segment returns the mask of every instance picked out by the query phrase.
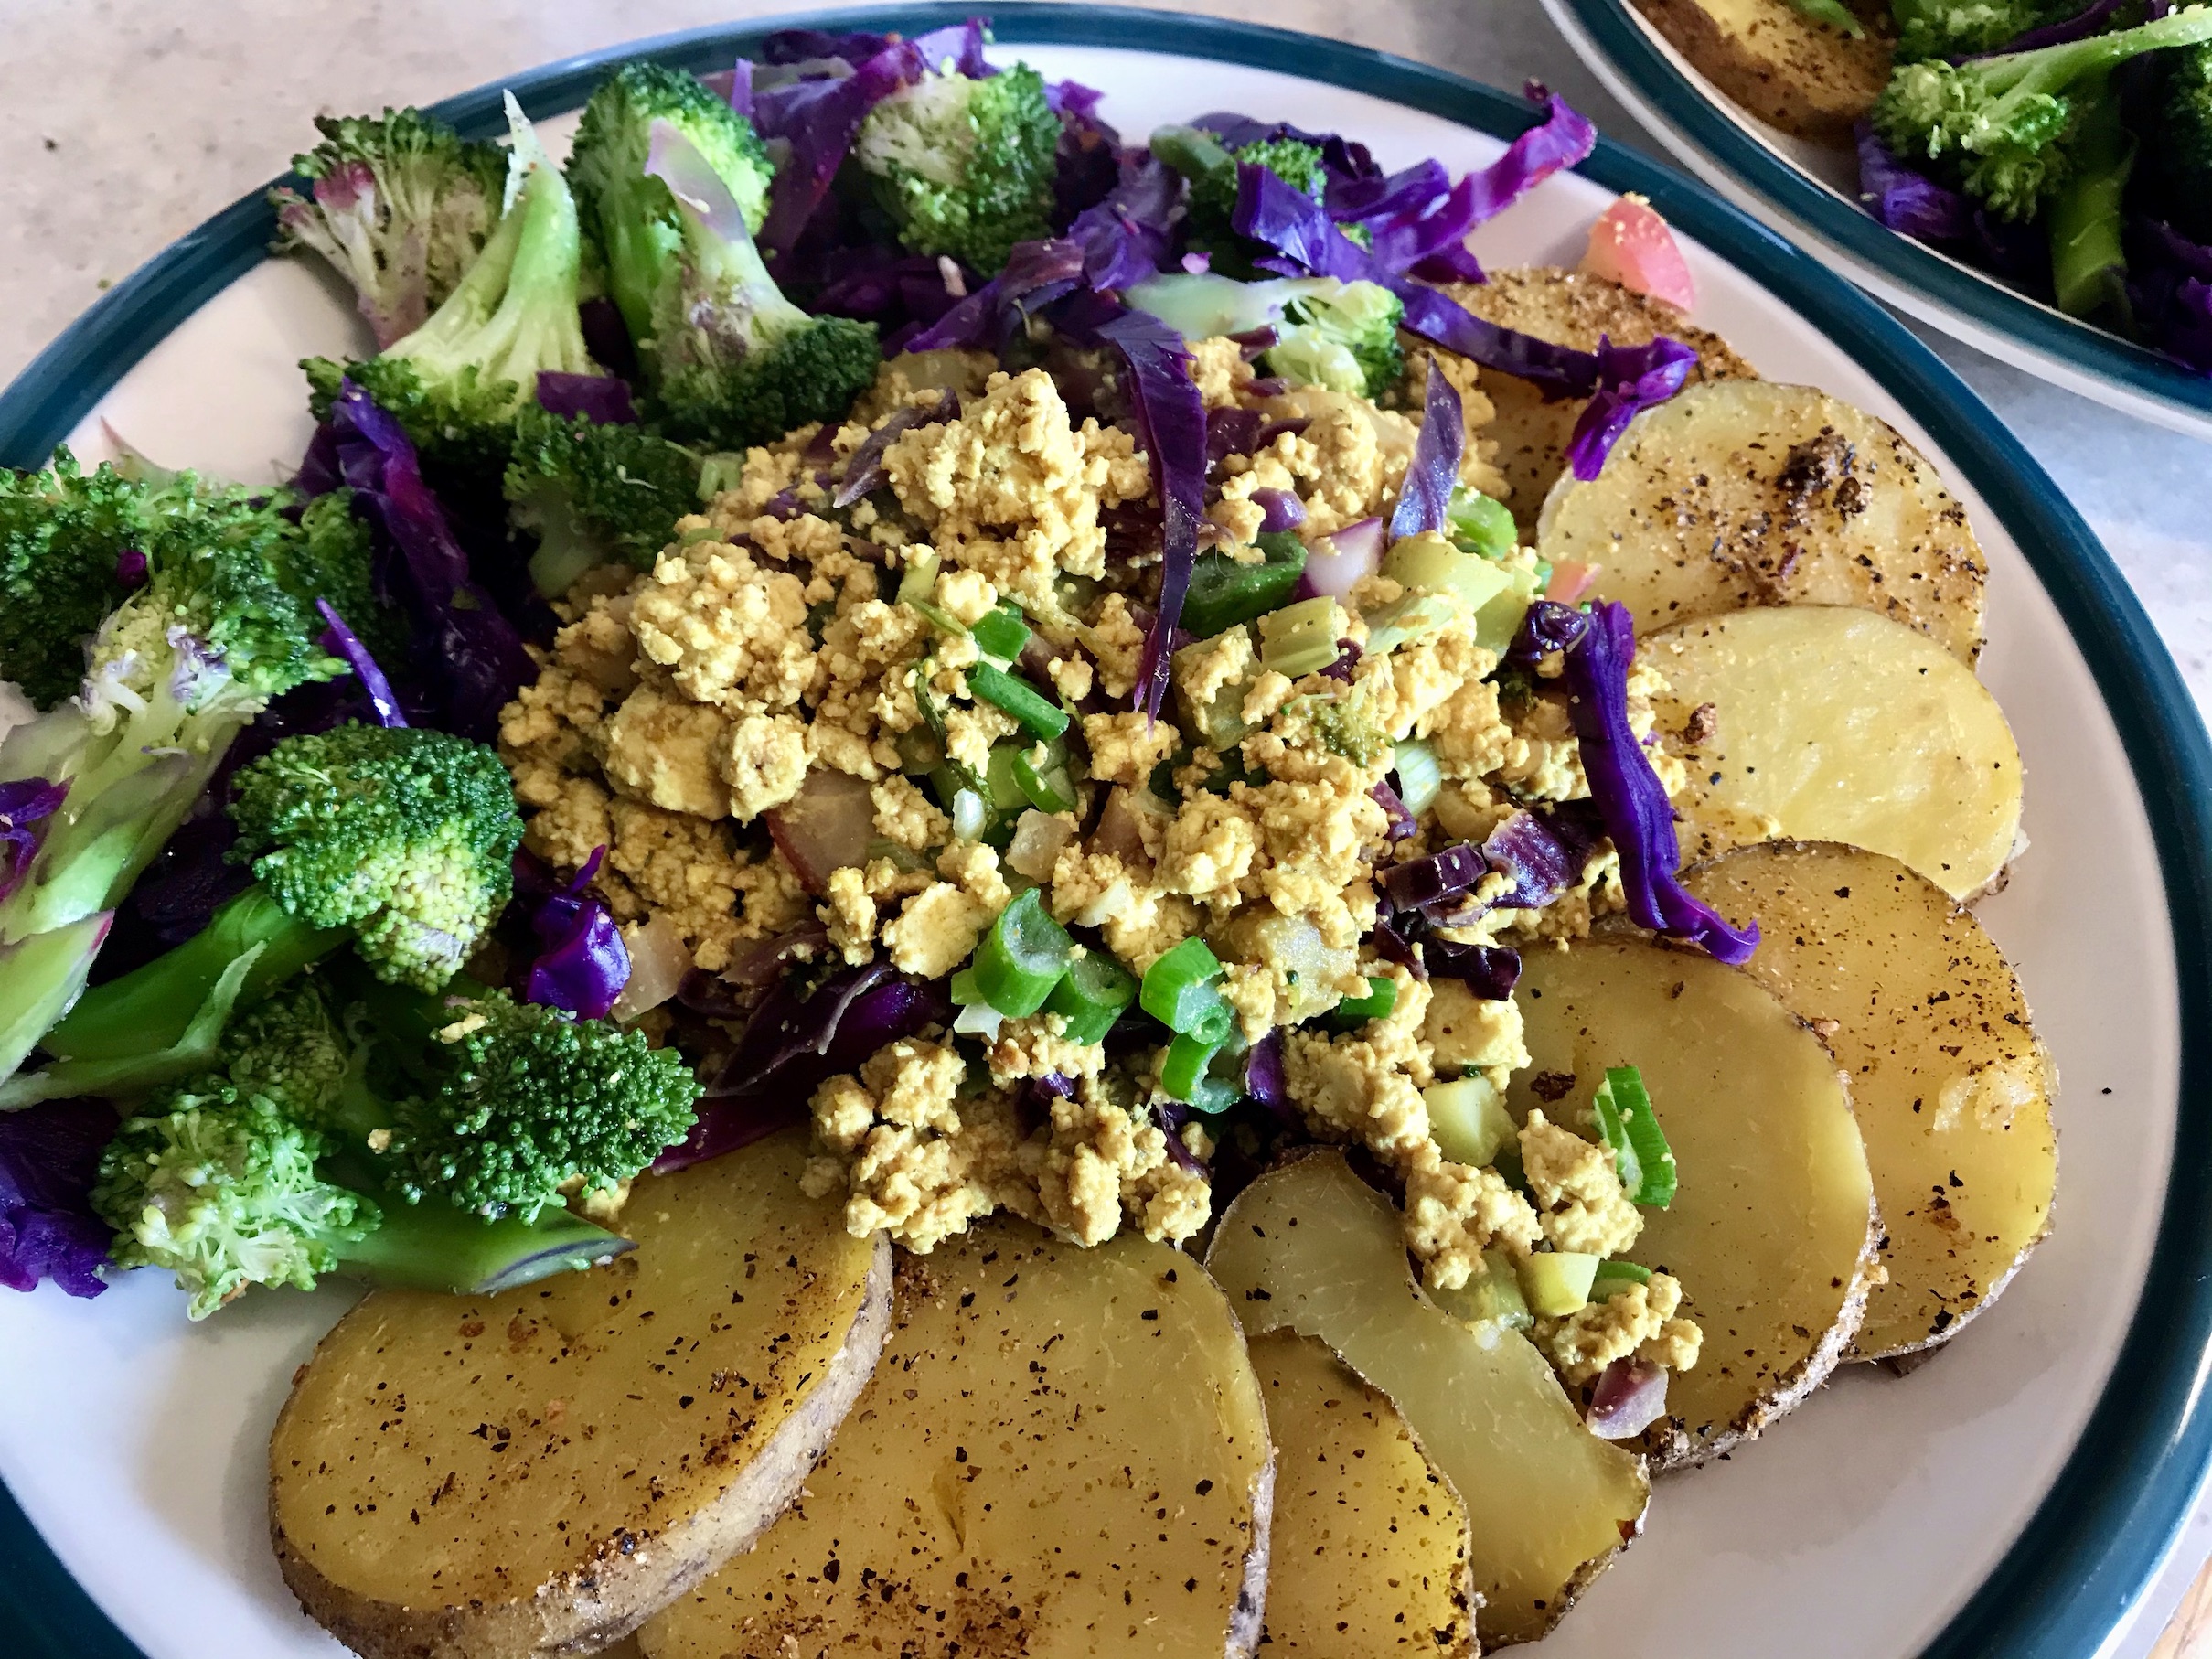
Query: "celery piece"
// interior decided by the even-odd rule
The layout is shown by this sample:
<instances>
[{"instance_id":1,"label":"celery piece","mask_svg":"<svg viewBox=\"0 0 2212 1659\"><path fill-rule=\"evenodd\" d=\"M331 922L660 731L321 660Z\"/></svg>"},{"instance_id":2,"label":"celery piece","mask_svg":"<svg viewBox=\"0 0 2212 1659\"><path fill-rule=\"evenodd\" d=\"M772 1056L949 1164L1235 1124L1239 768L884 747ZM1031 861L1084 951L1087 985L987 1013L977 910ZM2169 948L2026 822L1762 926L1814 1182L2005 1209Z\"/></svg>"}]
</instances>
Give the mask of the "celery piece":
<instances>
[{"instance_id":1,"label":"celery piece","mask_svg":"<svg viewBox=\"0 0 2212 1659\"><path fill-rule=\"evenodd\" d=\"M1433 531L1423 531L1397 539L1384 557L1380 573L1409 590L1452 594L1477 611L1512 585L1512 573L1490 560L1462 551L1444 536Z\"/></svg>"},{"instance_id":2,"label":"celery piece","mask_svg":"<svg viewBox=\"0 0 2212 1659\"><path fill-rule=\"evenodd\" d=\"M1399 780L1397 791L1401 802L1416 819L1429 810L1441 788L1442 776L1438 760L1426 741L1408 739L1395 744L1393 765Z\"/></svg>"},{"instance_id":3,"label":"celery piece","mask_svg":"<svg viewBox=\"0 0 2212 1659\"><path fill-rule=\"evenodd\" d=\"M1490 1166L1506 1146L1518 1144L1515 1126L1505 1109L1501 1092L1481 1075L1472 1073L1457 1080L1434 1084L1422 1091L1429 1118L1431 1135L1447 1160L1478 1168Z\"/></svg>"},{"instance_id":4,"label":"celery piece","mask_svg":"<svg viewBox=\"0 0 2212 1659\"><path fill-rule=\"evenodd\" d=\"M1340 654L1339 641L1345 636L1348 620L1336 600L1326 595L1295 603L1259 618L1262 666L1295 680L1330 666Z\"/></svg>"},{"instance_id":5,"label":"celery piece","mask_svg":"<svg viewBox=\"0 0 2212 1659\"><path fill-rule=\"evenodd\" d=\"M1459 613L1451 600L1442 594L1409 593L1366 614L1370 630L1364 654L1371 657L1383 655L1449 626Z\"/></svg>"},{"instance_id":6,"label":"celery piece","mask_svg":"<svg viewBox=\"0 0 2212 1659\"><path fill-rule=\"evenodd\" d=\"M1482 1254L1483 1272L1471 1276L1467 1285L1455 1290L1429 1289L1429 1298L1447 1313L1468 1323L1491 1325L1524 1332L1533 1321L1512 1259L1502 1250L1487 1250Z\"/></svg>"},{"instance_id":7,"label":"celery piece","mask_svg":"<svg viewBox=\"0 0 2212 1659\"><path fill-rule=\"evenodd\" d=\"M1593 1254L1549 1251L1532 1254L1518 1266L1521 1287L1532 1312L1544 1317L1558 1318L1572 1314L1587 1305L1600 1258Z\"/></svg>"},{"instance_id":8,"label":"celery piece","mask_svg":"<svg viewBox=\"0 0 2212 1659\"><path fill-rule=\"evenodd\" d=\"M1549 567L1539 566L1537 570L1510 569L1511 583L1478 609L1474 632L1477 645L1501 657L1519 631L1527 611L1549 580Z\"/></svg>"}]
</instances>

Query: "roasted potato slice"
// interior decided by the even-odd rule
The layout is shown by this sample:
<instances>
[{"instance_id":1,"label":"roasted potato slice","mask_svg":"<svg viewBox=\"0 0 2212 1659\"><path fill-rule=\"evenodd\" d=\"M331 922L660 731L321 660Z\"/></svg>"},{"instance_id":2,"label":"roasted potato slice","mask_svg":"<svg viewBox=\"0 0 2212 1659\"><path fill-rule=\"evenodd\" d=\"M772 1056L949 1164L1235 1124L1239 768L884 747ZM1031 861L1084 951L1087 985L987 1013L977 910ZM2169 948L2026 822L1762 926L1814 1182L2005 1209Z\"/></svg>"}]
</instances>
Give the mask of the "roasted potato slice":
<instances>
[{"instance_id":1,"label":"roasted potato slice","mask_svg":"<svg viewBox=\"0 0 2212 1659\"><path fill-rule=\"evenodd\" d=\"M800 1195L807 1137L789 1132L716 1161L637 1183L623 1219L638 1249L605 1266L486 1298L384 1290L369 1295L331 1331L296 1379L270 1446L272 1530L282 1572L309 1614L358 1653L393 1659L509 1659L516 1654L592 1651L619 1637L759 1535L790 1500L872 1371L891 1320L891 1253L885 1237L850 1238L838 1209Z\"/></svg>"},{"instance_id":2,"label":"roasted potato slice","mask_svg":"<svg viewBox=\"0 0 2212 1659\"><path fill-rule=\"evenodd\" d=\"M1650 1491L1636 1456L1587 1432L1546 1361L1516 1332L1478 1333L1431 1304L1410 1275L1398 1217L1390 1202L1358 1180L1339 1152L1316 1153L1260 1177L1235 1199L1219 1222L1207 1262L1253 1336L1285 1328L1318 1338L1392 1400L1468 1509L1473 1587L1482 1600L1476 1623L1484 1646L1533 1640L1546 1632L1638 1528Z\"/></svg>"},{"instance_id":3,"label":"roasted potato slice","mask_svg":"<svg viewBox=\"0 0 2212 1659\"><path fill-rule=\"evenodd\" d=\"M1270 1654L1340 1659L1404 1654L1469 1659L1475 1652L1466 1509L1455 1490L1434 1467L1389 1397L1351 1371L1323 1343L1282 1329L1252 1339L1251 1355L1262 1386L1278 1460L1264 1645Z\"/></svg>"},{"instance_id":4,"label":"roasted potato slice","mask_svg":"<svg viewBox=\"0 0 2212 1659\"><path fill-rule=\"evenodd\" d=\"M1865 26L1861 37L1811 18L1786 0L1635 0L1639 9L1715 87L1752 114L1796 136L1839 146L1851 144L1854 123L1865 113L1889 80L1892 47L1886 7L1877 3L1853 5Z\"/></svg>"},{"instance_id":5,"label":"roasted potato slice","mask_svg":"<svg viewBox=\"0 0 2212 1659\"><path fill-rule=\"evenodd\" d=\"M1688 323L1674 306L1597 275L1548 266L1492 271L1485 284L1453 285L1448 291L1460 305L1486 321L1578 350L1595 350L1603 336L1622 346L1642 345L1663 334L1688 344L1699 353L1690 381L1756 378L1756 370L1719 337ZM1494 415L1480 435L1498 445L1492 459L1512 487L1507 500L1523 541L1533 542L1544 500L1565 469L1565 449L1587 399L1546 400L1532 381L1485 368L1479 384L1492 401Z\"/></svg>"},{"instance_id":6,"label":"roasted potato slice","mask_svg":"<svg viewBox=\"0 0 2212 1659\"><path fill-rule=\"evenodd\" d=\"M2050 1114L2057 1079L2012 969L1973 915L1896 860L1852 847L1786 843L1747 848L1689 872L1685 884L1734 919L1756 919L1763 940L1745 970L1800 1017L1814 1022L1847 1073L1881 1215L1880 1259L1889 1277L1872 1290L1854 1354L1871 1359L1945 1342L1993 1300L2047 1229L2057 1173L2057 1149Z\"/></svg>"},{"instance_id":7,"label":"roasted potato slice","mask_svg":"<svg viewBox=\"0 0 2212 1659\"><path fill-rule=\"evenodd\" d=\"M1631 422L1594 481L1562 480L1544 504L1536 542L1544 558L1599 563L1598 592L1630 607L1640 635L1665 626L1760 605L1855 605L1917 627L1971 666L1981 648L1986 564L1961 505L1944 487L1932 464L1885 422L1812 389L1756 380L1694 385Z\"/></svg>"},{"instance_id":8,"label":"roasted potato slice","mask_svg":"<svg viewBox=\"0 0 2212 1659\"><path fill-rule=\"evenodd\" d=\"M2018 839L2023 781L2019 753L2001 708L1970 669L1914 631L1865 612L1826 605L1742 612L1664 630L1642 642L1649 660L1666 677L1683 720L1665 740L1686 765L1689 788L1677 801L1691 858L1703 859L1750 841L1783 838L1842 841L1895 856L1962 901L1977 896L1999 879Z\"/></svg>"},{"instance_id":9,"label":"roasted potato slice","mask_svg":"<svg viewBox=\"0 0 2212 1659\"><path fill-rule=\"evenodd\" d=\"M648 1659L864 1653L1242 1655L1260 1634L1274 1469L1262 1395L1235 1320L1219 1290L1189 1256L1126 1234L1095 1249L1070 1246L1003 1215L903 1266L895 1325L880 1370L796 1505L761 1543L645 1625L640 1639Z\"/></svg>"},{"instance_id":10,"label":"roasted potato slice","mask_svg":"<svg viewBox=\"0 0 2212 1659\"><path fill-rule=\"evenodd\" d=\"M1704 1327L1704 1353L1696 1367L1669 1378L1668 1414L1647 1431L1641 1445L1659 1468L1701 1461L1757 1433L1801 1402L1845 1354L1864 1314L1877 1237L1868 1162L1837 1065L1813 1031L1756 981L1702 955L1633 937L1598 938L1528 955L1516 992L1533 1065L1510 1087L1507 1107L1518 1119L1537 1105L1554 1120L1587 1131L1592 1094L1609 1066L1636 1065L1677 1160L1680 1188L1668 1209L1649 1209L1633 1259L1682 1280L1684 1314Z\"/></svg>"}]
</instances>

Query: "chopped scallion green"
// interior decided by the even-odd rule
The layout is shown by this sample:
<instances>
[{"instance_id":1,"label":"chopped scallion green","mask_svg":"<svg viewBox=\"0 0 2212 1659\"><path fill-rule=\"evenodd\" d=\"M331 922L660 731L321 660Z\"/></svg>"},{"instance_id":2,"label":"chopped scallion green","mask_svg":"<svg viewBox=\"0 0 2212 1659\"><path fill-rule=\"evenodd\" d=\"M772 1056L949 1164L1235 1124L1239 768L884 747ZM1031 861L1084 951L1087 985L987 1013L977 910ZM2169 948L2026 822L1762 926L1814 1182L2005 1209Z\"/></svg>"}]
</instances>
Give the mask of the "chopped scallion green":
<instances>
[{"instance_id":1,"label":"chopped scallion green","mask_svg":"<svg viewBox=\"0 0 2212 1659\"><path fill-rule=\"evenodd\" d=\"M1195 937L1184 940L1155 960L1143 976L1138 995L1141 1007L1172 1032L1198 1036L1215 1046L1225 1038L1234 1017L1214 983L1222 972L1222 964L1202 940Z\"/></svg>"},{"instance_id":2,"label":"chopped scallion green","mask_svg":"<svg viewBox=\"0 0 2212 1659\"><path fill-rule=\"evenodd\" d=\"M987 658L995 658L1002 665L1010 662L1020 654L1029 640L1031 631L1018 612L1003 601L999 607L978 620L970 630L979 648Z\"/></svg>"},{"instance_id":3,"label":"chopped scallion green","mask_svg":"<svg viewBox=\"0 0 2212 1659\"><path fill-rule=\"evenodd\" d=\"M1032 803L1018 781L1016 767L1021 755L1021 746L1010 742L995 745L990 752L986 773L987 793L993 806L1001 812L1014 811Z\"/></svg>"},{"instance_id":4,"label":"chopped scallion green","mask_svg":"<svg viewBox=\"0 0 2212 1659\"><path fill-rule=\"evenodd\" d=\"M1651 1276L1651 1270L1632 1262L1608 1259L1600 1262L1588 1296L1592 1303L1601 1303L1638 1285L1648 1284Z\"/></svg>"},{"instance_id":5,"label":"chopped scallion green","mask_svg":"<svg viewBox=\"0 0 2212 1659\"><path fill-rule=\"evenodd\" d=\"M1677 1191L1676 1160L1657 1120L1639 1071L1634 1066L1610 1067L1593 1096L1593 1108L1601 1135L1616 1155L1617 1168L1625 1193L1633 1203L1666 1208Z\"/></svg>"},{"instance_id":6,"label":"chopped scallion green","mask_svg":"<svg viewBox=\"0 0 2212 1659\"><path fill-rule=\"evenodd\" d=\"M1045 1001L1045 1010L1063 1016L1066 1040L1087 1044L1101 1042L1138 992L1138 980L1108 954L1099 949L1090 949L1070 961L1064 976Z\"/></svg>"},{"instance_id":7,"label":"chopped scallion green","mask_svg":"<svg viewBox=\"0 0 2212 1659\"><path fill-rule=\"evenodd\" d=\"M1352 1030L1372 1020L1386 1017L1395 1006L1397 983L1392 978L1368 978L1366 995L1357 998L1346 998L1339 1001L1330 1016L1330 1022L1342 1030Z\"/></svg>"},{"instance_id":8,"label":"chopped scallion green","mask_svg":"<svg viewBox=\"0 0 2212 1659\"><path fill-rule=\"evenodd\" d=\"M1172 1039L1162 1060L1161 1086L1171 1097L1188 1103L1196 1103L1207 1080L1206 1070L1221 1044L1208 1042L1191 1034L1179 1034Z\"/></svg>"},{"instance_id":9,"label":"chopped scallion green","mask_svg":"<svg viewBox=\"0 0 2212 1659\"><path fill-rule=\"evenodd\" d=\"M1038 738L1052 739L1061 736L1071 722L1066 712L1047 700L1033 688L988 663L979 663L967 669L967 685L976 697L1008 713Z\"/></svg>"},{"instance_id":10,"label":"chopped scallion green","mask_svg":"<svg viewBox=\"0 0 2212 1659\"><path fill-rule=\"evenodd\" d=\"M1073 812L1077 803L1074 787L1067 770L1064 751L1056 744L1049 746L1046 756L1041 763L1030 750L1017 750L1012 767L1014 779L1030 805L1047 813Z\"/></svg>"},{"instance_id":11,"label":"chopped scallion green","mask_svg":"<svg viewBox=\"0 0 2212 1659\"><path fill-rule=\"evenodd\" d=\"M1061 980L1074 957L1074 940L1044 908L1036 888L1023 891L1002 911L978 946L970 967L976 988L991 1007L1006 1017L1023 1018L1039 1011Z\"/></svg>"},{"instance_id":12,"label":"chopped scallion green","mask_svg":"<svg viewBox=\"0 0 2212 1659\"><path fill-rule=\"evenodd\" d=\"M1502 503L1479 492L1461 487L1455 490L1447 512L1447 534L1464 551L1490 560L1502 560L1512 555L1519 539L1511 512Z\"/></svg>"}]
</instances>

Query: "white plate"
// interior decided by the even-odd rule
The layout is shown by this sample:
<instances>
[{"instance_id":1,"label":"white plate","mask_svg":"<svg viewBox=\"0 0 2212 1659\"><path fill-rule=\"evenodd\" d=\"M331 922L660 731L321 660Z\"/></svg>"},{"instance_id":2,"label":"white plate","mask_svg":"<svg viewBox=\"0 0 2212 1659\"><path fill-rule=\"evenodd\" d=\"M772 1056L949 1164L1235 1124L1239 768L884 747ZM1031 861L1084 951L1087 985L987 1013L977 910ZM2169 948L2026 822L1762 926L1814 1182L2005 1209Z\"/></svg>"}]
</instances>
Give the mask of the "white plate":
<instances>
[{"instance_id":1,"label":"white plate","mask_svg":"<svg viewBox=\"0 0 2212 1659\"><path fill-rule=\"evenodd\" d=\"M2108 405L2189 435L2212 439L2212 380L2033 298L1940 250L1889 230L1865 211L1858 200L1855 155L1794 137L1744 112L1704 77L1626 0L1542 0L1555 25L1602 82L1684 164L1729 199L1766 222L1778 224L1860 285L1924 322L2024 371Z\"/></svg>"},{"instance_id":2,"label":"white plate","mask_svg":"<svg viewBox=\"0 0 2212 1659\"><path fill-rule=\"evenodd\" d=\"M1660 1482L1645 1537L1603 1577L1544 1650L1555 1659L1902 1659L1912 1654L2089 1654L2156 1568L2206 1457L2207 1425L2192 1388L2208 1323L2203 1201L2212 1108L2181 1082L2206 1065L2182 1026L2205 1027L2207 755L2201 727L2152 633L2085 529L1974 398L1897 325L1814 262L1663 170L1607 148L1580 177L1559 177L1479 233L1476 252L1491 265L1574 261L1589 221L1617 189L1642 189L1682 230L1701 297L1697 314L1773 379L1814 383L1886 416L1932 454L1970 509L1993 568L1985 676L2013 720L2029 771L2027 856L1982 915L2019 966L2062 1075L2063 1178L2058 1230L2004 1300L1935 1363L1907 1379L1859 1367L1729 1462ZM329 1655L337 1648L298 1613L269 1555L264 1504L265 1440L294 1369L348 1300L344 1291L256 1295L196 1328L166 1282L140 1273L88 1304L53 1291L0 1298L0 1473L30 1525L0 1507L0 1652L34 1656L123 1652L101 1613L153 1659ZM0 400L0 457L33 459L62 433L98 455L101 417L160 460L259 480L282 475L309 435L296 359L367 347L343 295L308 265L257 261L258 212L243 204L106 301ZM1236 108L1356 135L1393 167L1433 154L1457 172L1491 160L1526 107L1435 72L1348 48L1204 20L1028 5L1001 19L999 51L1106 90L1105 114L1132 134L1211 109ZM574 108L598 71L567 64L513 83L536 112ZM663 43L671 60L717 68L755 30ZM919 31L947 15L911 7L839 22ZM488 132L496 102L480 92L454 103L455 117ZM32 1527L99 1606L95 1615L40 1548ZM2166 1204L2178 1131L2189 1176ZM2155 1316L2132 1322L2147 1273L2155 1284ZM2125 1386L2106 1389L2126 1343Z\"/></svg>"}]
</instances>

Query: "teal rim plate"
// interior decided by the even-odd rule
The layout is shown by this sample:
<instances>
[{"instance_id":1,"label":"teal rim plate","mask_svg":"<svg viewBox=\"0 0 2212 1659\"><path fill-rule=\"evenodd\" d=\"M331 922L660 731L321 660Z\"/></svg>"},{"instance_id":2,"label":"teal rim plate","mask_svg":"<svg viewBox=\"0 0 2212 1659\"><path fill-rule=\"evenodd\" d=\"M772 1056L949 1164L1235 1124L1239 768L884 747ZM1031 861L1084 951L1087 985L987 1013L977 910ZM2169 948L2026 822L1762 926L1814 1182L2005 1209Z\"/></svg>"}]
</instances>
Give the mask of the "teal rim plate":
<instances>
[{"instance_id":1,"label":"teal rim plate","mask_svg":"<svg viewBox=\"0 0 2212 1659\"><path fill-rule=\"evenodd\" d=\"M2202 1385L2212 1335L2212 746L2170 658L2111 562L2050 480L1967 388L1908 331L1823 262L1670 169L1603 141L1580 173L1604 192L1640 192L1688 239L1778 302L1786 321L1927 435L1951 477L2024 556L2059 647L2080 658L2082 698L2114 777L2142 800L2150 934L2171 927L2176 1107L2165 1184L2130 1193L2149 1243L2142 1285L2104 1286L2114 1335L2110 1377L2089 1387L2080 1433L2048 1452L2055 1477L2009 1544L1992 1538L1986 1573L1962 1574L1942 1606L1957 1609L1920 1650L1924 1659L2089 1659L2127 1614L2160 1565L2212 1460L2212 1405ZM37 466L144 358L263 259L273 219L257 190L175 244L103 297L0 395L0 463ZM1001 45L1149 52L1222 66L1204 78L1263 70L1344 90L1499 139L1531 124L1527 102L1441 71L1352 47L1243 24L1093 5L1023 4L999 19ZM562 61L450 100L437 111L472 134L499 132L503 86L535 117L573 111L612 65L639 56L708 72L754 51L771 28L806 25L917 33L968 16L967 5L870 7L686 33ZM0 1493L0 1652L12 1659L141 1659L140 1653L77 1582L4 1487ZM1812 195L1844 215L1838 232L1912 251L1822 191ZM1616 0L1570 0L1576 16L1636 29ZM2031 890L2057 879L2093 883L2096 870L2036 872ZM1873 1579L1836 1584L1838 1597L1880 1598ZM36 1368L31 1351L16 1348L0 1365L9 1372ZM2132 801L2113 806L2114 836L2124 836ZM2125 1026L2127 1011L2090 1008L2089 1017ZM2192 382L2196 406L2212 418L2212 391ZM2094 1097L2099 1077L2069 1078L2078 1095ZM1609 41L1630 62L1630 33ZM24 1489L36 1509L56 1496Z\"/></svg>"},{"instance_id":2,"label":"teal rim plate","mask_svg":"<svg viewBox=\"0 0 2212 1659\"><path fill-rule=\"evenodd\" d=\"M2142 418L2199 437L2212 438L2212 377L2198 375L2153 351L2057 310L1931 247L1888 230L1865 212L1853 193L1856 163L1843 155L1833 170L1821 165L1832 156L1765 125L1718 93L1624 0L1543 0L1546 11L1601 80L1694 172L1752 213L1830 256L1860 285L1929 325L2036 376Z\"/></svg>"}]
</instances>

